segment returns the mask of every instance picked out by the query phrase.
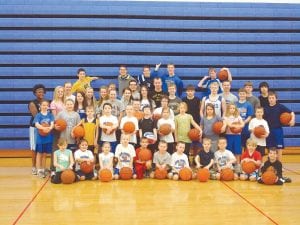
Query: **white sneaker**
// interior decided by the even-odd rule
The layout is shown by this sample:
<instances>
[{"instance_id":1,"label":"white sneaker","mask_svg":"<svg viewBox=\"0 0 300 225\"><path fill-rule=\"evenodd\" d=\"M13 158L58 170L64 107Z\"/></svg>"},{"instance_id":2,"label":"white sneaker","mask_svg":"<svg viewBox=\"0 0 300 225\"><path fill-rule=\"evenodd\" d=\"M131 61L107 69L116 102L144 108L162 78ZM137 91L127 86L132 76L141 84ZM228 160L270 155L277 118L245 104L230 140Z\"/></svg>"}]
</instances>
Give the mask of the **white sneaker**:
<instances>
[{"instance_id":1,"label":"white sneaker","mask_svg":"<svg viewBox=\"0 0 300 225\"><path fill-rule=\"evenodd\" d=\"M41 178L45 178L46 176L44 171L40 170L39 172L38 170L38 177Z\"/></svg>"},{"instance_id":2,"label":"white sneaker","mask_svg":"<svg viewBox=\"0 0 300 225\"><path fill-rule=\"evenodd\" d=\"M37 175L37 169L34 167L32 167L32 171L31 169L32 175Z\"/></svg>"}]
</instances>

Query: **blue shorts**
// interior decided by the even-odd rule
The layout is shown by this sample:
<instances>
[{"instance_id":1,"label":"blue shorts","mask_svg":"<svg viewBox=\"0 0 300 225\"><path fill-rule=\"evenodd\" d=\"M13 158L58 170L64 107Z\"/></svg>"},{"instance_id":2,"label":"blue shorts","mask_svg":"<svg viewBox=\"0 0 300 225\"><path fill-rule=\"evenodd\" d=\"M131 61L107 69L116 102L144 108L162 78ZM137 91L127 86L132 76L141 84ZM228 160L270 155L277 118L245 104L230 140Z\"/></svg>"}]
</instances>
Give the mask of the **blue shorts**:
<instances>
[{"instance_id":1,"label":"blue shorts","mask_svg":"<svg viewBox=\"0 0 300 225\"><path fill-rule=\"evenodd\" d=\"M248 129L248 126L246 127L247 129L245 129L245 126L241 133L241 145L242 147L246 147L246 143L247 141L250 137L250 133Z\"/></svg>"},{"instance_id":2,"label":"blue shorts","mask_svg":"<svg viewBox=\"0 0 300 225\"><path fill-rule=\"evenodd\" d=\"M267 147L270 148L275 147L277 149L284 149L284 138L283 129L281 128L271 128L270 131L269 136L267 138Z\"/></svg>"},{"instance_id":3,"label":"blue shorts","mask_svg":"<svg viewBox=\"0 0 300 225\"><path fill-rule=\"evenodd\" d=\"M117 168L112 169L115 171L113 171L114 175L119 175L120 171L120 170L121 169ZM135 168L134 167L132 168L133 174L136 174Z\"/></svg>"},{"instance_id":4,"label":"blue shorts","mask_svg":"<svg viewBox=\"0 0 300 225\"><path fill-rule=\"evenodd\" d=\"M241 135L236 135L226 134L227 144L227 149L231 151L233 154L240 155L242 153L241 140Z\"/></svg>"},{"instance_id":5,"label":"blue shorts","mask_svg":"<svg viewBox=\"0 0 300 225\"><path fill-rule=\"evenodd\" d=\"M52 152L52 143L48 143L44 144L36 144L36 152L39 153L44 153L51 154Z\"/></svg>"}]
</instances>

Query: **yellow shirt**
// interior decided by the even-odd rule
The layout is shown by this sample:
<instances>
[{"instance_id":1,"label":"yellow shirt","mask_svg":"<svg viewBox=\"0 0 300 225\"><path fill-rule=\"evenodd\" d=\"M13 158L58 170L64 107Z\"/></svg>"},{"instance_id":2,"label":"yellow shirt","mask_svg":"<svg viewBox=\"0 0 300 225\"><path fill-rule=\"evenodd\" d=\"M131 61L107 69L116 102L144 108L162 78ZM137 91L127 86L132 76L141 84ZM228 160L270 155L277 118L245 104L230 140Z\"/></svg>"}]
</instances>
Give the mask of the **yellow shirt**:
<instances>
[{"instance_id":1,"label":"yellow shirt","mask_svg":"<svg viewBox=\"0 0 300 225\"><path fill-rule=\"evenodd\" d=\"M87 141L89 146L92 145L94 145L95 138L96 134L96 130L98 126L98 119L94 119L92 122L88 122L87 119L83 119L83 125L85 132L84 139L88 140Z\"/></svg>"},{"instance_id":2,"label":"yellow shirt","mask_svg":"<svg viewBox=\"0 0 300 225\"><path fill-rule=\"evenodd\" d=\"M90 87L90 82L92 81L92 77L88 77L88 76L86 77L82 80L77 80L73 85L71 91L72 93L77 92L84 92L84 94L87 87Z\"/></svg>"}]
</instances>

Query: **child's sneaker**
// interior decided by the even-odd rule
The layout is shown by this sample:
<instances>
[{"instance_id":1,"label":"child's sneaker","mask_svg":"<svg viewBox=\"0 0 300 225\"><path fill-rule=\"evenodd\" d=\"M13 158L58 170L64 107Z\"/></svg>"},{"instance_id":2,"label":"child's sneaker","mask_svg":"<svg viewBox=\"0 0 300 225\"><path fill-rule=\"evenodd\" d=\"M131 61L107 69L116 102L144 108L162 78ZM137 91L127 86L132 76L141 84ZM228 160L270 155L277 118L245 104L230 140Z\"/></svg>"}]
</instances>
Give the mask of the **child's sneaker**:
<instances>
[{"instance_id":1,"label":"child's sneaker","mask_svg":"<svg viewBox=\"0 0 300 225\"><path fill-rule=\"evenodd\" d=\"M283 177L284 182L287 183L291 183L292 182L291 178L287 177Z\"/></svg>"},{"instance_id":2,"label":"child's sneaker","mask_svg":"<svg viewBox=\"0 0 300 225\"><path fill-rule=\"evenodd\" d=\"M37 175L37 169L34 167L32 167L32 171L31 169L32 175Z\"/></svg>"},{"instance_id":3,"label":"child's sneaker","mask_svg":"<svg viewBox=\"0 0 300 225\"><path fill-rule=\"evenodd\" d=\"M43 170L39 170L41 171L38 171L38 177L41 178L45 178L46 176L44 171Z\"/></svg>"}]
</instances>

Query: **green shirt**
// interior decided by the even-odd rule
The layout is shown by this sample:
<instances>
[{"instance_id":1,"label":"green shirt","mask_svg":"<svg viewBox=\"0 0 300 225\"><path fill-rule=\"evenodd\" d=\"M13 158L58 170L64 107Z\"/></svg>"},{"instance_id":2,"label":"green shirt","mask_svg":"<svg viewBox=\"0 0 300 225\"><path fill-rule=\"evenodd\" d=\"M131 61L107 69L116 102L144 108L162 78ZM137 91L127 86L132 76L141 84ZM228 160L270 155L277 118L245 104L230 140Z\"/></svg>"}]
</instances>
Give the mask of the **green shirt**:
<instances>
[{"instance_id":1,"label":"green shirt","mask_svg":"<svg viewBox=\"0 0 300 225\"><path fill-rule=\"evenodd\" d=\"M175 122L177 133L178 141L181 141L186 143L190 143L192 142L188 136L188 132L189 132L191 128L191 124L193 120L192 116L189 114L185 114L183 115L179 114L175 116Z\"/></svg>"},{"instance_id":2,"label":"green shirt","mask_svg":"<svg viewBox=\"0 0 300 225\"><path fill-rule=\"evenodd\" d=\"M72 151L68 149L63 150L65 151L57 150L54 152L56 159L57 157L57 162L58 164L63 166L64 168L68 168L70 164L70 156L72 155ZM61 168L57 167L56 168L56 172L58 172L62 171Z\"/></svg>"}]
</instances>

